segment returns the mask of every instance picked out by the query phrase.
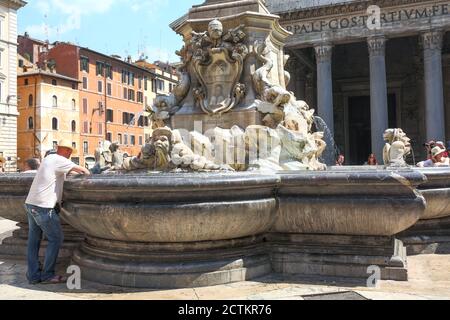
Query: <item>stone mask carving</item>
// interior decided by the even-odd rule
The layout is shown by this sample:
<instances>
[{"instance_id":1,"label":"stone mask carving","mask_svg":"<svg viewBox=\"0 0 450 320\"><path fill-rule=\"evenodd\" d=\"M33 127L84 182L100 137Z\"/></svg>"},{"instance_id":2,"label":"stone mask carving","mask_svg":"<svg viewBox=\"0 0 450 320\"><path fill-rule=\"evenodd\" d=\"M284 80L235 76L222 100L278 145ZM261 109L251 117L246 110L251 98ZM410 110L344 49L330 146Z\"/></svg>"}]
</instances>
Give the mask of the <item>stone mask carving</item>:
<instances>
[{"instance_id":1,"label":"stone mask carving","mask_svg":"<svg viewBox=\"0 0 450 320\"><path fill-rule=\"evenodd\" d=\"M405 159L405 157L411 153L411 148L410 139L406 135L402 129L389 129L384 132L383 138L387 142L384 148L383 153L383 159L386 166L407 166Z\"/></svg>"}]
</instances>

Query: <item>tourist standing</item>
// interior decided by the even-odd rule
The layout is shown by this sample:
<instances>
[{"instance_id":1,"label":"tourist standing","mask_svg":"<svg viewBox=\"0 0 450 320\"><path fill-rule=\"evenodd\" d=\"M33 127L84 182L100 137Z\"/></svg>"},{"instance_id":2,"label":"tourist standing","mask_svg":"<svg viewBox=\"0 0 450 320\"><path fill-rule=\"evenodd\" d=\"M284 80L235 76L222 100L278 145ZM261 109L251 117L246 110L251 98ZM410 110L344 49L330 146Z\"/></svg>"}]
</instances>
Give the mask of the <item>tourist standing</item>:
<instances>
[{"instance_id":1,"label":"tourist standing","mask_svg":"<svg viewBox=\"0 0 450 320\"><path fill-rule=\"evenodd\" d=\"M45 283L60 283L66 280L61 276L57 276L55 272L56 262L60 247L63 241L63 235L59 215L61 204L63 190L63 186L66 175L72 172L82 174L91 174L88 170L73 163L69 159L74 150L70 141L64 140L59 142L56 154L51 154L44 159L35 177L25 204L28 216L29 228L29 233L27 253L28 266L27 277L30 284ZM41 240L44 233L48 241L43 268L40 268L39 259L39 252Z\"/></svg>"}]
</instances>

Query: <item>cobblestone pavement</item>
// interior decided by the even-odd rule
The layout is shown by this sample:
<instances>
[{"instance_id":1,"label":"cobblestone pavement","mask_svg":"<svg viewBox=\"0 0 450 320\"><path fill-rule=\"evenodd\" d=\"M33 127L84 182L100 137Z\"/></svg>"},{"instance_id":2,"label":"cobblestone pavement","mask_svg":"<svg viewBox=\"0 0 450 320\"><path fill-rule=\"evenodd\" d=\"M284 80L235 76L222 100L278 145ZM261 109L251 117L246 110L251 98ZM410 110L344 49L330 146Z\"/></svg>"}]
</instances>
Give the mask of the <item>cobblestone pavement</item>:
<instances>
[{"instance_id":1,"label":"cobblestone pavement","mask_svg":"<svg viewBox=\"0 0 450 320\"><path fill-rule=\"evenodd\" d=\"M70 290L64 285L29 285L25 277L26 269L26 264L24 260L19 260L8 257L0 257L0 300L10 299L69 300L89 299L102 300L109 299L116 300L140 299L159 300L163 299L180 300L232 299L241 300L303 300L311 295L330 294L328 298L339 297L334 293L354 292L357 297L376 300L383 299L396 300L400 299L417 300L440 299L450 300L450 255L420 255L408 257L409 273L409 281L405 282L387 281L380 281L377 288L367 288L363 282L354 280L307 278L272 275L252 281L210 287L174 290L140 290L100 285L92 282L82 281L82 290ZM0 240L4 237L9 235L15 224L7 220L0 219ZM61 273L65 272L66 266L62 262L59 267ZM345 293L344 297L350 296Z\"/></svg>"}]
</instances>

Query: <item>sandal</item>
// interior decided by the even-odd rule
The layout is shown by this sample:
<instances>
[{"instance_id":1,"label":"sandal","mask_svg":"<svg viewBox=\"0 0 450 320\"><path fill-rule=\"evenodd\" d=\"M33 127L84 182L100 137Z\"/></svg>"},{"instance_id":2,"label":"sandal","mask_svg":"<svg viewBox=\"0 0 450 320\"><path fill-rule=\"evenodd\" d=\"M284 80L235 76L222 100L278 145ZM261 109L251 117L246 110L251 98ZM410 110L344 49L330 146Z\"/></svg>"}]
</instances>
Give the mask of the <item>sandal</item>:
<instances>
[{"instance_id":1,"label":"sandal","mask_svg":"<svg viewBox=\"0 0 450 320\"><path fill-rule=\"evenodd\" d=\"M55 284L66 283L68 279L66 277L60 276L55 276L47 280L41 282L40 284Z\"/></svg>"}]
</instances>

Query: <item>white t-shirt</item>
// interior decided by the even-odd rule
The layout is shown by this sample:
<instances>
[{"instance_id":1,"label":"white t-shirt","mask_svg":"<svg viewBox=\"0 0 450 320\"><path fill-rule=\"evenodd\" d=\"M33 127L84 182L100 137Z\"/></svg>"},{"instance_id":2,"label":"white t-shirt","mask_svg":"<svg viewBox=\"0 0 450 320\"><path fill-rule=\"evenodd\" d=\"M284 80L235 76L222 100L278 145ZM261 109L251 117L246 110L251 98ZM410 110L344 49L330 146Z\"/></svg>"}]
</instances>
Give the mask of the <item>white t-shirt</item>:
<instances>
[{"instance_id":1,"label":"white t-shirt","mask_svg":"<svg viewBox=\"0 0 450 320\"><path fill-rule=\"evenodd\" d=\"M66 174L70 172L76 165L71 161L57 154L51 154L44 159L35 177L27 198L26 200L26 204L37 206L43 208L53 208L62 200L63 186Z\"/></svg>"}]
</instances>

